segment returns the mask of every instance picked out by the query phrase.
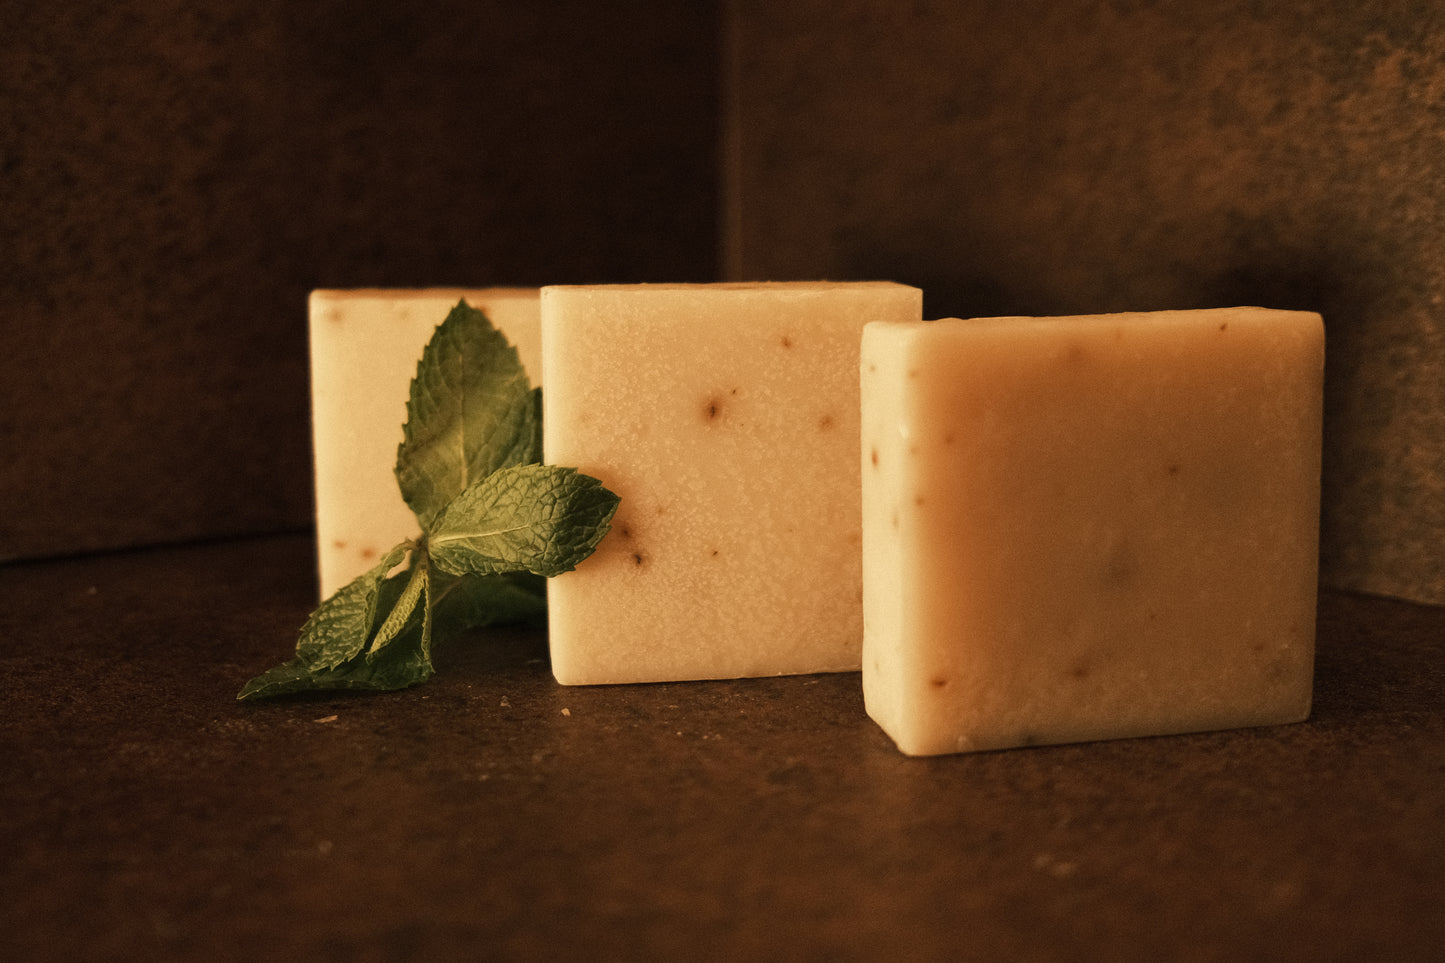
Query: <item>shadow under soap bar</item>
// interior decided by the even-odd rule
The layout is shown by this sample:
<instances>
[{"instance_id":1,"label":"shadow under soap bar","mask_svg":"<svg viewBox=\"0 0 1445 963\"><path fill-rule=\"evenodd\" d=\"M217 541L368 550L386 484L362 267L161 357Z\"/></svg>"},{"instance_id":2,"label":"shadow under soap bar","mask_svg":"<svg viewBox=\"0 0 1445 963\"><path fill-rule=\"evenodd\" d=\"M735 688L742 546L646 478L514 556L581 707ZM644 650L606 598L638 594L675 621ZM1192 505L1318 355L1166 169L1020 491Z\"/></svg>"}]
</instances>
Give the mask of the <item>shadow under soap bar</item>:
<instances>
[{"instance_id":1,"label":"shadow under soap bar","mask_svg":"<svg viewBox=\"0 0 1445 963\"><path fill-rule=\"evenodd\" d=\"M533 386L541 383L539 289L497 288L319 290L312 293L309 302L313 435L316 479L317 547L321 598L325 598L368 569L395 544L420 532L418 523L400 494L394 470L411 381L432 333L461 299L485 313L516 348Z\"/></svg>"},{"instance_id":2,"label":"shadow under soap bar","mask_svg":"<svg viewBox=\"0 0 1445 963\"><path fill-rule=\"evenodd\" d=\"M866 709L906 754L921 755L1295 722L1307 717L1311 702L1317 572L1324 339L1320 315L1255 307L1057 318L1003 318L869 325L864 334L861 374L865 630L863 678Z\"/></svg>"},{"instance_id":3,"label":"shadow under soap bar","mask_svg":"<svg viewBox=\"0 0 1445 963\"><path fill-rule=\"evenodd\" d=\"M544 459L597 477L622 499L610 532L577 570L549 579L549 627L554 675L563 684L651 682L856 670L861 662L861 600L858 355L865 322L921 318L921 290L889 282L798 283L557 286L542 291Z\"/></svg>"}]
</instances>

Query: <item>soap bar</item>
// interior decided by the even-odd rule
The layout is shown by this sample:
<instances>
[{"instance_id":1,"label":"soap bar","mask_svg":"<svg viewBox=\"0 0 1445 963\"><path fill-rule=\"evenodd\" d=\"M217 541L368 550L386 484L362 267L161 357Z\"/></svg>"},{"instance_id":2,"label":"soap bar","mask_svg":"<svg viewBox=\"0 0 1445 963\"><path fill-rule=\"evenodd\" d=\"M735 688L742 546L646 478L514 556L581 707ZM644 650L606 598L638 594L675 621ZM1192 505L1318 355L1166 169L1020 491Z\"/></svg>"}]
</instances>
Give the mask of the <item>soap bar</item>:
<instances>
[{"instance_id":1,"label":"soap bar","mask_svg":"<svg viewBox=\"0 0 1445 963\"><path fill-rule=\"evenodd\" d=\"M865 643L863 681L866 710L906 754L923 755L1297 722L1307 717L1311 703L1317 582L1324 340L1320 315L1255 307L1056 318L1003 318L869 325L864 334L861 367Z\"/></svg>"},{"instance_id":2,"label":"soap bar","mask_svg":"<svg viewBox=\"0 0 1445 963\"><path fill-rule=\"evenodd\" d=\"M564 684L648 682L858 670L862 653L858 361L863 325L869 321L921 319L921 290L890 282L797 283L558 286L542 290L544 459L596 476L622 499L610 532L577 570L549 579L549 628L553 673Z\"/></svg>"},{"instance_id":3,"label":"soap bar","mask_svg":"<svg viewBox=\"0 0 1445 963\"><path fill-rule=\"evenodd\" d=\"M397 289L317 290L309 298L309 314L318 568L321 597L326 597L373 566L395 544L419 533L419 525L399 493L394 469L411 381L424 348L436 328L461 299L484 312L518 349L520 358L535 385L540 377L539 291L534 288L450 289Z\"/></svg>"}]
</instances>

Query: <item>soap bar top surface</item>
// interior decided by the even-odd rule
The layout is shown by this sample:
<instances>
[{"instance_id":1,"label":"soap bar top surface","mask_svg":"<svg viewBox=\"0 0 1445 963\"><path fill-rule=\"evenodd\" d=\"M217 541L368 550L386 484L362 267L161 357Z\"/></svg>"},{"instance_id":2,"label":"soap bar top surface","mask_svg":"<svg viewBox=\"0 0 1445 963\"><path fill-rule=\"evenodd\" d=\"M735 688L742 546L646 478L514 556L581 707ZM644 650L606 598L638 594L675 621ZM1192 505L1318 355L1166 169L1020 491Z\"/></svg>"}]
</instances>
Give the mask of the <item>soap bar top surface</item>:
<instances>
[{"instance_id":1,"label":"soap bar top surface","mask_svg":"<svg viewBox=\"0 0 1445 963\"><path fill-rule=\"evenodd\" d=\"M1239 308L1062 318L998 318L868 326L862 359L865 610L864 686L867 709L906 753L923 754L1300 721L1308 714L1311 694L1318 541L1323 329L1318 314Z\"/></svg>"},{"instance_id":2,"label":"soap bar top surface","mask_svg":"<svg viewBox=\"0 0 1445 963\"><path fill-rule=\"evenodd\" d=\"M921 291L898 283L800 283L562 286L543 288L544 458L594 475L622 498L610 533L587 562L549 582L549 617L554 675L567 684L671 681L858 669L862 648L857 364L862 328L867 321L921 318Z\"/></svg>"},{"instance_id":3,"label":"soap bar top surface","mask_svg":"<svg viewBox=\"0 0 1445 963\"><path fill-rule=\"evenodd\" d=\"M434 330L461 299L484 312L515 346L534 386L541 378L539 292L537 288L318 289L309 298L313 438L316 479L317 543L320 592L323 599L369 568L397 542L420 533L417 521L401 497L393 471L405 421L407 396L421 355Z\"/></svg>"}]
</instances>

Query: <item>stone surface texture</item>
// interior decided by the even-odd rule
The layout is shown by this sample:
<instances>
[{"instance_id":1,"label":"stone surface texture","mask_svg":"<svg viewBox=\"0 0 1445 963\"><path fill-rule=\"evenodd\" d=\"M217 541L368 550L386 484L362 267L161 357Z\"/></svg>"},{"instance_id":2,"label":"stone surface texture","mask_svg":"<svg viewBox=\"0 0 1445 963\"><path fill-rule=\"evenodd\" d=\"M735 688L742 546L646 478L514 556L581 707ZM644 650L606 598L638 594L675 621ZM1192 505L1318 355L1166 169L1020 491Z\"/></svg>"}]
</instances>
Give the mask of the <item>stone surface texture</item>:
<instances>
[{"instance_id":1,"label":"stone surface texture","mask_svg":"<svg viewBox=\"0 0 1445 963\"><path fill-rule=\"evenodd\" d=\"M575 688L552 680L543 630L477 633L440 650L438 675L423 687L396 694L239 705L233 695L246 678L286 658L312 602L310 537L294 536L0 567L0 706L6 761L0 769L0 958L30 961L146 960L805 959L854 960L1435 960L1445 936L1445 839L1439 828L1445 805L1445 609L1330 591L1321 596L1315 708L1308 722L1281 727L918 759L906 758L865 714L858 674Z\"/></svg>"}]
</instances>

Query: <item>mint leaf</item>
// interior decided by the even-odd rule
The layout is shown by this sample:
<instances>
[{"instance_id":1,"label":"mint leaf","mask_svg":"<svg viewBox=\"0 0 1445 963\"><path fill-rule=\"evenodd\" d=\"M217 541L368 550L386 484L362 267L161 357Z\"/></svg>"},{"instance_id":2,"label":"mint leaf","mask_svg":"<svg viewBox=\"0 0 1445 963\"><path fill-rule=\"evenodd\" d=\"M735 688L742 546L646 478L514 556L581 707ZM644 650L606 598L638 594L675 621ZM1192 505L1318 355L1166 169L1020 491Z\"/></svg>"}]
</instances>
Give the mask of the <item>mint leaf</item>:
<instances>
[{"instance_id":1,"label":"mint leaf","mask_svg":"<svg viewBox=\"0 0 1445 963\"><path fill-rule=\"evenodd\" d=\"M303 646L314 641L304 630L297 657L250 680L237 695L238 700L259 699L304 692L339 690L390 691L424 682L434 673L430 656L431 630L430 608L426 601L428 565L424 550L416 549L409 571L375 583L371 577L384 570L385 561L333 596L321 608L334 604L357 583L372 582L373 611L363 626L359 617L336 621L329 635L328 658L315 660L315 651L303 651ZM387 638L367 649L374 619L383 616L375 639ZM410 544L404 543L387 556L398 561ZM338 662L334 656L344 649L352 654Z\"/></svg>"},{"instance_id":2,"label":"mint leaf","mask_svg":"<svg viewBox=\"0 0 1445 963\"><path fill-rule=\"evenodd\" d=\"M261 699L308 692L333 691L392 691L425 682L433 673L431 650L433 639L444 640L471 628L530 620L545 614L545 580L526 574L455 576L431 573L424 551L419 551L411 570L384 580L377 594L377 611L388 613L371 646L363 654L364 640L351 658L335 665L320 667L298 657L250 680L237 696L238 700ZM398 617L400 629L385 642L386 624ZM419 596L411 602L404 601L410 592ZM402 610L409 609L407 616L397 617Z\"/></svg>"},{"instance_id":3,"label":"mint leaf","mask_svg":"<svg viewBox=\"0 0 1445 963\"><path fill-rule=\"evenodd\" d=\"M525 573L455 576L442 573L433 573L435 634L440 637L487 626L527 622L542 619L546 614L546 583L544 578Z\"/></svg>"},{"instance_id":4,"label":"mint leaf","mask_svg":"<svg viewBox=\"0 0 1445 963\"><path fill-rule=\"evenodd\" d=\"M376 654L398 636L407 625L418 605L429 594L429 560L426 551L413 552L412 564L408 573L405 586L379 628L366 653L368 661L374 660ZM426 627L424 638L429 651L430 633L430 602L428 597L423 607Z\"/></svg>"},{"instance_id":5,"label":"mint leaf","mask_svg":"<svg viewBox=\"0 0 1445 963\"><path fill-rule=\"evenodd\" d=\"M590 554L608 530L619 499L596 479L566 467L527 465L500 470L462 492L437 518L428 537L428 548L438 569L453 574L486 574L521 571L549 577L571 570Z\"/></svg>"},{"instance_id":6,"label":"mint leaf","mask_svg":"<svg viewBox=\"0 0 1445 963\"><path fill-rule=\"evenodd\" d=\"M400 563L410 545L408 541L395 547L375 566L336 592L315 610L303 627L297 645L297 657L303 664L318 669L327 669L341 664L360 652L370 635L375 618L382 584L390 570Z\"/></svg>"},{"instance_id":7,"label":"mint leaf","mask_svg":"<svg viewBox=\"0 0 1445 963\"><path fill-rule=\"evenodd\" d=\"M389 691L408 687L426 681L434 672L425 643L420 620L414 619L394 641L374 657L358 656L339 665L324 669L309 665L299 657L272 669L248 682L238 695L238 700L260 699L307 692L344 690Z\"/></svg>"},{"instance_id":8,"label":"mint leaf","mask_svg":"<svg viewBox=\"0 0 1445 963\"><path fill-rule=\"evenodd\" d=\"M403 496L424 530L429 531L437 514L469 486L502 468L540 461L540 392L531 388L516 351L482 312L460 301L439 326L424 351L411 386L403 441L399 447L395 473Z\"/></svg>"}]
</instances>

